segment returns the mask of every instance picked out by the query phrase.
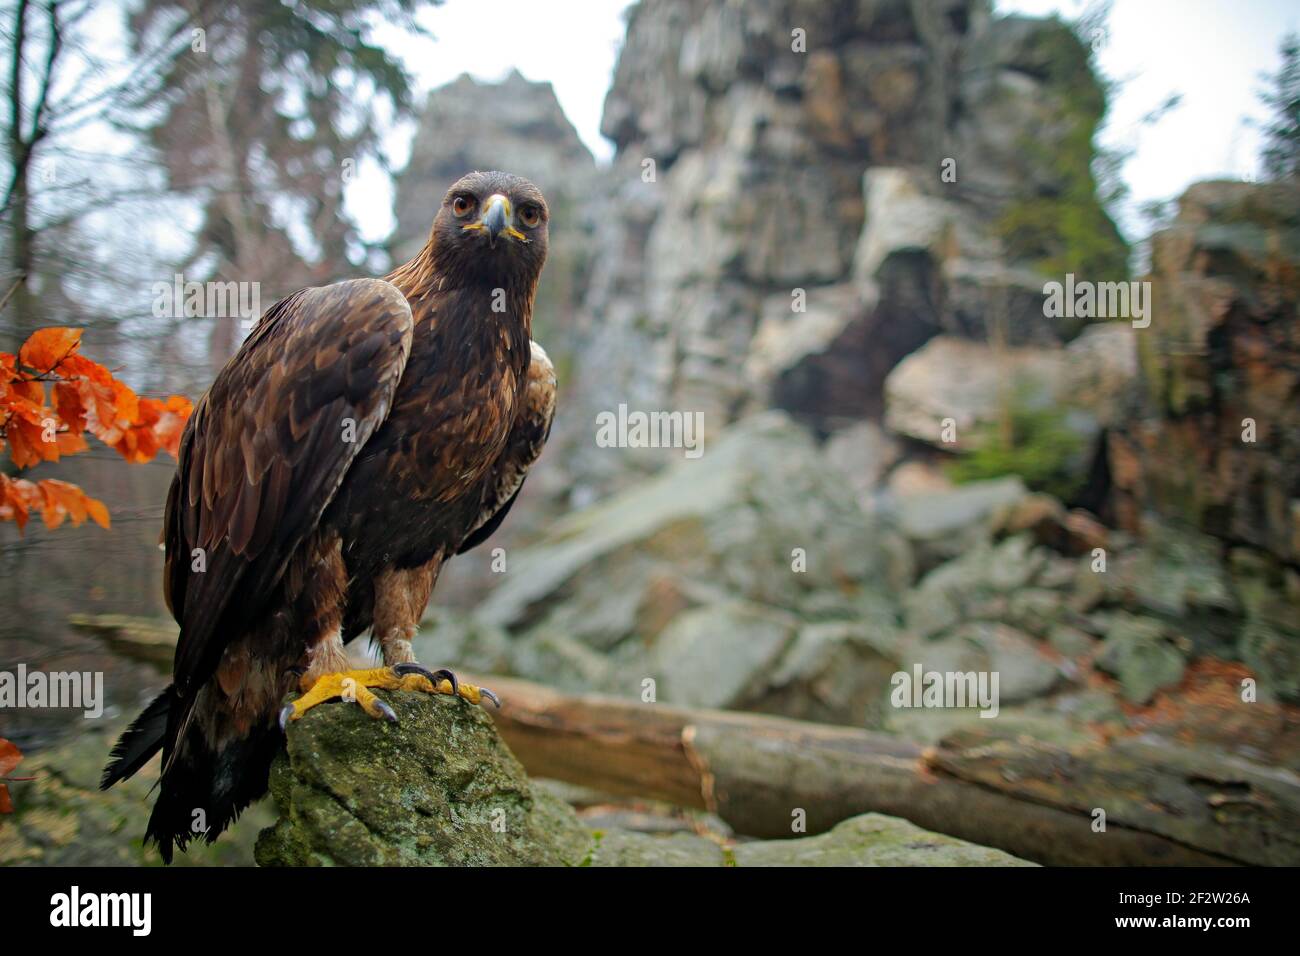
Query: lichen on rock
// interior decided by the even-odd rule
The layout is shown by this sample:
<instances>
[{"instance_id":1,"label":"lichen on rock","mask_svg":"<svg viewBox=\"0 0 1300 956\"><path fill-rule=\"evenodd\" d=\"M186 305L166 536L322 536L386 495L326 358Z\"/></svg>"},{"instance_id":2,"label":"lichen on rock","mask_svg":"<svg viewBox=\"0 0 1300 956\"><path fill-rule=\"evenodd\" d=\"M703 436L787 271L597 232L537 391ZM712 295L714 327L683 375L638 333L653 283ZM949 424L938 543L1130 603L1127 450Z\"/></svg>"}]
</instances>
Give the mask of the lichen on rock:
<instances>
[{"instance_id":1,"label":"lichen on rock","mask_svg":"<svg viewBox=\"0 0 1300 956\"><path fill-rule=\"evenodd\" d=\"M398 716L396 725L372 719L354 705L344 704L317 706L289 728L286 748L272 767L270 788L281 815L276 824L261 833L255 851L259 865L574 865L585 859L593 840L567 803L533 786L482 710L458 700L407 693L383 694Z\"/></svg>"}]
</instances>

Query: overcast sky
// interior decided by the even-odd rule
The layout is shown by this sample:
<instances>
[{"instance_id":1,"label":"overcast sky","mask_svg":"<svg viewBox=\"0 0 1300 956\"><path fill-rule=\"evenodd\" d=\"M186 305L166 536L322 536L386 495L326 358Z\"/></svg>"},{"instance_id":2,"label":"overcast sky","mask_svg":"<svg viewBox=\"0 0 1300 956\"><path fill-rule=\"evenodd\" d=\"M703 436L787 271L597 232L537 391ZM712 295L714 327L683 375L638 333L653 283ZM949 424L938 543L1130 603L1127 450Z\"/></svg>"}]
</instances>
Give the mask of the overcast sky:
<instances>
[{"instance_id":1,"label":"overcast sky","mask_svg":"<svg viewBox=\"0 0 1300 956\"><path fill-rule=\"evenodd\" d=\"M1100 40L1099 65L1109 77L1123 82L1102 141L1137 148L1124 173L1133 195L1124 225L1134 239L1143 227L1133 210L1142 202L1176 196L1192 181L1218 176L1243 176L1255 171L1260 137L1245 119L1262 115L1257 96L1260 71L1277 69L1279 40L1286 31L1300 29L1300 5L1291 0L1114 0L1107 36ZM419 41L396 29L380 31L379 38L401 54L424 92L467 72L486 81L500 79L514 66L529 80L552 82L564 111L597 158L607 158L613 149L599 134L600 113L622 36L628 0L591 0L563 5L532 0L447 0L444 6L429 10L421 17L436 39ZM391 187L377 170L363 170L349 193L349 204L369 240L385 239L393 225ZM1056 12L1072 20L1087 4L1081 0L997 0L999 11L1044 15ZM1182 93L1182 104L1153 127L1139 128L1139 121L1172 93ZM409 151L410 129L395 131L389 144L400 169Z\"/></svg>"}]
</instances>

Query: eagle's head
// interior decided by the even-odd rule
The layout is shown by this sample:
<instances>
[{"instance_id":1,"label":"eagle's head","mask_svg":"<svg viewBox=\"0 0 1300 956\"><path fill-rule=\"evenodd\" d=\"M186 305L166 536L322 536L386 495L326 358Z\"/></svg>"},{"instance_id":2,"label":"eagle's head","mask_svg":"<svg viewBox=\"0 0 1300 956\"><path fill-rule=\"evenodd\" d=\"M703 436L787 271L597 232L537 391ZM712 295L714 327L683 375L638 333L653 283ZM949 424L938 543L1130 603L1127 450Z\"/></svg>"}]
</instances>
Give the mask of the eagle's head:
<instances>
[{"instance_id":1,"label":"eagle's head","mask_svg":"<svg viewBox=\"0 0 1300 956\"><path fill-rule=\"evenodd\" d=\"M535 284L547 255L549 210L541 192L532 182L515 175L498 171L476 172L465 175L448 190L433 223L432 239L439 266L445 270L504 284L512 280Z\"/></svg>"}]
</instances>

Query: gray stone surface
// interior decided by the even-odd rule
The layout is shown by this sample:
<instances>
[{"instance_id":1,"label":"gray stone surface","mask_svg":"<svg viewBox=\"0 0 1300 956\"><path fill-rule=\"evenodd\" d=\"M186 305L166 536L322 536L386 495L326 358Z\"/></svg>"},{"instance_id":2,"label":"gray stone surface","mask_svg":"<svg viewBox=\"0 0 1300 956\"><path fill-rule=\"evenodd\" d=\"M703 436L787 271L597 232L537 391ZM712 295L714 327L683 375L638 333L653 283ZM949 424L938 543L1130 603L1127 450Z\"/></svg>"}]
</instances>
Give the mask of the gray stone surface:
<instances>
[{"instance_id":1,"label":"gray stone surface","mask_svg":"<svg viewBox=\"0 0 1300 956\"><path fill-rule=\"evenodd\" d=\"M732 850L736 866L1030 866L1034 865L1003 852L928 832L902 819L876 814L865 814L842 822L825 834L793 840L779 840L739 844Z\"/></svg>"},{"instance_id":2,"label":"gray stone surface","mask_svg":"<svg viewBox=\"0 0 1300 956\"><path fill-rule=\"evenodd\" d=\"M1157 620L1121 613L1113 617L1103 646L1096 663L1099 668L1116 676L1121 683L1124 697L1132 703L1143 704L1148 703L1158 690L1176 685L1181 680L1185 667L1185 657L1166 627Z\"/></svg>"}]
</instances>

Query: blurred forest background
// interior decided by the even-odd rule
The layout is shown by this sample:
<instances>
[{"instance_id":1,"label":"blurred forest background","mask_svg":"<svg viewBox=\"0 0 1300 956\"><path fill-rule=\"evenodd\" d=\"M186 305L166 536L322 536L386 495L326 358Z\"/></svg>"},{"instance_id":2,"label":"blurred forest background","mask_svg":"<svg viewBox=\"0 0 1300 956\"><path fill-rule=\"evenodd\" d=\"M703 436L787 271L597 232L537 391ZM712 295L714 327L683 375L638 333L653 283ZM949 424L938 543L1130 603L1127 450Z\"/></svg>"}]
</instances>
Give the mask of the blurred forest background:
<instances>
[{"instance_id":1,"label":"blurred forest background","mask_svg":"<svg viewBox=\"0 0 1300 956\"><path fill-rule=\"evenodd\" d=\"M377 22L416 32L420 0L20 1L0 5L4 171L0 201L0 352L47 324L86 328L84 351L146 394L199 396L244 335L239 318L156 315L154 284L185 280L259 282L262 308L298 287L384 271L418 251L446 187L469 168L503 168L535 180L552 203L552 241L533 333L557 362L562 393L554 437L500 534L445 572L421 637L420 659L635 699L651 676L661 701L871 728L929 744L964 731L976 746L1024 739L1049 748L1093 747L1101 778L1138 738L1184 782L1234 768L1233 787L1289 786L1244 838L1216 838L1210 817L1184 820L1174 839L1245 862L1296 862L1300 635L1300 43L1278 36L1282 67L1260 83L1270 117L1256 180L1202 182L1148 215L1151 236L1132 246L1115 224L1126 155L1096 146L1113 90L1094 67L1108 5L1092 5L1079 21L995 15L986 0L645 0L631 8L600 127L616 151L608 165L592 158L547 83L461 79L419 97L401 60L373 38ZM173 631L161 599L158 536L171 459L131 468L102 448L35 472L75 481L110 505L113 530L0 526L0 669L105 670L112 730L163 685ZM0 862L119 859L67 835L38 811L75 805L116 834L128 814L89 792L108 739L97 732L76 754L42 764L62 788L0 839ZM890 675L920 663L927 670L998 670L1003 715L890 708ZM619 407L704 413L706 453L597 447L595 416ZM1150 282L1149 317L1045 317L1044 282ZM396 229L383 243L366 242L343 199L360 163L377 163L394 177ZM32 754L53 753L84 725L75 712L5 712L0 731ZM382 133L404 120L417 128L408 164L390 169ZM506 573L494 572L492 547L505 548Z\"/></svg>"}]
</instances>

